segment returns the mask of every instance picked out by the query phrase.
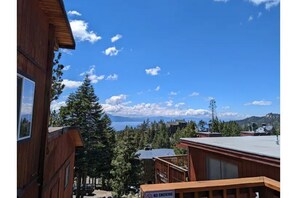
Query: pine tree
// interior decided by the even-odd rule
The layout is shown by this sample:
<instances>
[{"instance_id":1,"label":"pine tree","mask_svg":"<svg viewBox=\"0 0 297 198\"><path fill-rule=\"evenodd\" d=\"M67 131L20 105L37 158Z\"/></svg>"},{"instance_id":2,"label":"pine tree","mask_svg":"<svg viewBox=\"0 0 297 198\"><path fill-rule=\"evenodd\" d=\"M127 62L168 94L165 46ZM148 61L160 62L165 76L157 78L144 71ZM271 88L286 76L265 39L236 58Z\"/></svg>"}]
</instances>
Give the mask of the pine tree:
<instances>
[{"instance_id":1,"label":"pine tree","mask_svg":"<svg viewBox=\"0 0 297 198\"><path fill-rule=\"evenodd\" d=\"M123 137L117 140L117 145L115 149L115 154L111 164L112 164L113 168L111 172L112 176L113 176L112 185L113 192L116 192L115 196L119 197L129 192L129 186L139 186L141 178L142 172L140 161L137 157L136 152L136 142L135 138L133 134L133 130L127 127L123 133Z\"/></svg>"},{"instance_id":2,"label":"pine tree","mask_svg":"<svg viewBox=\"0 0 297 198\"><path fill-rule=\"evenodd\" d=\"M87 175L99 174L98 169L100 165L105 163L104 158L105 142L101 142L104 138L104 124L102 120L104 113L102 107L99 103L99 98L95 95L93 86L91 84L88 76L86 76L82 85L78 89L75 93L70 94L66 102L66 106L60 108L60 115L62 122L64 126L75 126L80 128L81 135L84 142L84 147L76 151L75 164L76 171L78 178L82 178L85 185L85 179ZM78 192L80 189L80 180L78 183ZM77 194L79 195L79 191Z\"/></svg>"}]
</instances>

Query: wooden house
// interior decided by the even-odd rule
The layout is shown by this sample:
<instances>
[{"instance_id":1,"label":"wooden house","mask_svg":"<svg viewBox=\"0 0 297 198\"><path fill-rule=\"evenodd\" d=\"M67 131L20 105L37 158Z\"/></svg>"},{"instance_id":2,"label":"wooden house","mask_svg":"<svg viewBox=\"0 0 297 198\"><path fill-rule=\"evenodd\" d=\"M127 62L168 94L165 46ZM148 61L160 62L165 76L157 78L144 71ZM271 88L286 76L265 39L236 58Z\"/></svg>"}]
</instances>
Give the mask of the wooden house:
<instances>
[{"instance_id":1,"label":"wooden house","mask_svg":"<svg viewBox=\"0 0 297 198\"><path fill-rule=\"evenodd\" d=\"M143 150L138 150L135 154L139 157L137 158L142 161L143 168L144 174L142 179L144 182L145 183L155 183L155 158L162 157L170 156L174 156L175 154L173 149L161 148L163 149L152 149L151 147L147 147Z\"/></svg>"},{"instance_id":2,"label":"wooden house","mask_svg":"<svg viewBox=\"0 0 297 198\"><path fill-rule=\"evenodd\" d=\"M262 197L267 198L280 197L280 147L276 136L239 136L237 137L216 137L194 138L181 138L181 146L188 148L187 164L188 178L184 177L183 171L177 163L173 164L170 159L156 161L154 166L162 170L162 180L156 182L161 184L141 185L141 197L177 198L220 197L228 198L231 197L237 198L246 197ZM154 174L158 177L158 171Z\"/></svg>"},{"instance_id":3,"label":"wooden house","mask_svg":"<svg viewBox=\"0 0 297 198\"><path fill-rule=\"evenodd\" d=\"M63 129L61 133L48 133L48 124L50 108L50 93L54 50L61 48L75 49L75 43L70 26L62 0L17 0L17 197L70 197L70 190L66 189L68 193L62 194L59 186L64 182L60 177L64 178L66 173L71 175L73 171L73 164L74 150L75 146L81 146L82 142L77 129L70 129L68 133ZM70 176L69 185L70 187L72 180ZM57 184L52 180L56 178ZM65 167L68 162L69 168Z\"/></svg>"},{"instance_id":4,"label":"wooden house","mask_svg":"<svg viewBox=\"0 0 297 198\"><path fill-rule=\"evenodd\" d=\"M188 148L189 174L189 180L194 181L218 179L224 179L237 178L261 176L265 176L275 180L280 181L280 147L275 136L240 136L236 137L221 137L199 138L182 138L180 143Z\"/></svg>"}]
</instances>

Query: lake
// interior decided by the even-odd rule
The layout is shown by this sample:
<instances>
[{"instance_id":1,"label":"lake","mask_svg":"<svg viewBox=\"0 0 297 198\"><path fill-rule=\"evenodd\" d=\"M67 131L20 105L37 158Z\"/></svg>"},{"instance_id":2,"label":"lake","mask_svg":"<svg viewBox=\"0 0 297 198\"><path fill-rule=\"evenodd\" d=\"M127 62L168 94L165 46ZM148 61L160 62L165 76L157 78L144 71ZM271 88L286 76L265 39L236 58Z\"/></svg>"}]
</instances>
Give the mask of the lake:
<instances>
[{"instance_id":1,"label":"lake","mask_svg":"<svg viewBox=\"0 0 297 198\"><path fill-rule=\"evenodd\" d=\"M135 127L143 123L144 122L138 122L134 121L136 122L112 122L111 127L112 127L117 131L125 129L126 126L133 127Z\"/></svg>"}]
</instances>

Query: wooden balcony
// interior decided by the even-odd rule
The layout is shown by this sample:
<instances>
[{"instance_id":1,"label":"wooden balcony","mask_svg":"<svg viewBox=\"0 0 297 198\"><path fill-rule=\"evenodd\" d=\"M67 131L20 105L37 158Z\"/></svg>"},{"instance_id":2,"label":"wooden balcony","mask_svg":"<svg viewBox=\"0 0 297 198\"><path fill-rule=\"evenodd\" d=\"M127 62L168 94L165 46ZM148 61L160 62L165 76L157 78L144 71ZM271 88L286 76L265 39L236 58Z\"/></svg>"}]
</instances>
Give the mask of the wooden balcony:
<instances>
[{"instance_id":1,"label":"wooden balcony","mask_svg":"<svg viewBox=\"0 0 297 198\"><path fill-rule=\"evenodd\" d=\"M182 198L280 198L280 182L262 176L262 177L237 178L235 179L211 180L205 181L183 182L174 183L158 184L141 185L141 198Z\"/></svg>"},{"instance_id":2,"label":"wooden balcony","mask_svg":"<svg viewBox=\"0 0 297 198\"><path fill-rule=\"evenodd\" d=\"M155 183L164 183L179 182L183 182L188 180L188 164L187 155L176 155L178 156L173 156L159 157L155 158Z\"/></svg>"}]
</instances>

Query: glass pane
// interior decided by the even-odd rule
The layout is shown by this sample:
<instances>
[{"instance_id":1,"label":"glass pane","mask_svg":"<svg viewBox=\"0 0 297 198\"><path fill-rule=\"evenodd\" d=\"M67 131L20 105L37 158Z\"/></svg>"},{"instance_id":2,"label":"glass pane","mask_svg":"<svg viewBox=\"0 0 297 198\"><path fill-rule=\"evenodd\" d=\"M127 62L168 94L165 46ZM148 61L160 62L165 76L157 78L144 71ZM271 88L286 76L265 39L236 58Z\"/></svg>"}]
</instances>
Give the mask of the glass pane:
<instances>
[{"instance_id":1,"label":"glass pane","mask_svg":"<svg viewBox=\"0 0 297 198\"><path fill-rule=\"evenodd\" d=\"M32 118L33 110L34 94L35 86L34 82L31 81L26 79L27 78L23 78L23 87L21 101L20 119L19 134L18 138L21 139L28 137L30 137L31 133Z\"/></svg>"},{"instance_id":2,"label":"glass pane","mask_svg":"<svg viewBox=\"0 0 297 198\"><path fill-rule=\"evenodd\" d=\"M66 188L68 186L70 175L70 164L66 167L65 174L65 183L64 187Z\"/></svg>"},{"instance_id":3,"label":"glass pane","mask_svg":"<svg viewBox=\"0 0 297 198\"><path fill-rule=\"evenodd\" d=\"M21 97L22 93L23 81L21 77L19 76L17 76L17 129L19 129L19 125L20 111Z\"/></svg>"},{"instance_id":4,"label":"glass pane","mask_svg":"<svg viewBox=\"0 0 297 198\"><path fill-rule=\"evenodd\" d=\"M222 179L238 178L238 169L237 165L229 163L222 161L221 164L222 175Z\"/></svg>"},{"instance_id":5,"label":"glass pane","mask_svg":"<svg viewBox=\"0 0 297 198\"><path fill-rule=\"evenodd\" d=\"M220 162L221 161L213 158L207 158L207 179L211 180L216 179L221 179Z\"/></svg>"}]
</instances>

